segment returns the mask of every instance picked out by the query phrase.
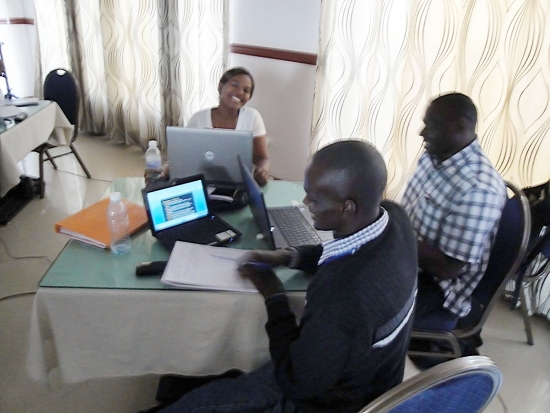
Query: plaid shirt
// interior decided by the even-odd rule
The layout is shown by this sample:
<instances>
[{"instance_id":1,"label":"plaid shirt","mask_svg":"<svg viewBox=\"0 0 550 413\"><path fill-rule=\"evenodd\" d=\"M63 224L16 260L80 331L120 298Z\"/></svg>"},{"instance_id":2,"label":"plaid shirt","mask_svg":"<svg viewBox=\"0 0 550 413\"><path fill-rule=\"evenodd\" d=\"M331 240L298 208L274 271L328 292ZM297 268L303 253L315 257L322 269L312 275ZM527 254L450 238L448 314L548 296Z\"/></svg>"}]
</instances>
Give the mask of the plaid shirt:
<instances>
[{"instance_id":1,"label":"plaid shirt","mask_svg":"<svg viewBox=\"0 0 550 413\"><path fill-rule=\"evenodd\" d=\"M476 139L468 146L440 164L435 166L429 154L425 152L420 159L415 173L407 187L402 203L413 224L418 239L437 247L448 256L466 263L456 279L449 280L434 278L442 289L445 295L444 308L461 317L467 316L471 308L470 297L485 271L501 214L506 198L506 190L504 182L484 153Z\"/></svg>"},{"instance_id":2,"label":"plaid shirt","mask_svg":"<svg viewBox=\"0 0 550 413\"><path fill-rule=\"evenodd\" d=\"M387 212L384 208L380 207L382 214L376 221L363 229L349 236L328 241L323 242L323 251L317 265L322 265L325 261L337 258L341 256L350 255L354 254L361 246L375 239L382 234L389 221L389 217Z\"/></svg>"}]
</instances>

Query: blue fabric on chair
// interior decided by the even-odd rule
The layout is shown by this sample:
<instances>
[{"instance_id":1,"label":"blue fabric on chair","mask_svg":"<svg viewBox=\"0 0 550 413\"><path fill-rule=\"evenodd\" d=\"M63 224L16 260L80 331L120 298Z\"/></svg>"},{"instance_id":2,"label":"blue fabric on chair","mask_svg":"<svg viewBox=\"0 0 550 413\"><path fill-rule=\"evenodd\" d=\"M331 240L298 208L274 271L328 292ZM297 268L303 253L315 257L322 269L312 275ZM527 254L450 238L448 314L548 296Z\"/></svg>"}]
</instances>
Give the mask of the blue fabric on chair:
<instances>
[{"instance_id":1,"label":"blue fabric on chair","mask_svg":"<svg viewBox=\"0 0 550 413\"><path fill-rule=\"evenodd\" d=\"M494 245L491 250L491 254L485 274L472 294L477 298L479 304L485 307L489 302L496 292L504 278L516 259L521 246L520 240L522 239L523 227L522 221L523 215L520 200L515 196L507 200L501 216L501 221L507 224L499 226Z\"/></svg>"},{"instance_id":2,"label":"blue fabric on chair","mask_svg":"<svg viewBox=\"0 0 550 413\"><path fill-rule=\"evenodd\" d=\"M448 361L426 370L409 378L377 398L360 411L360 413L472 413L482 411L498 393L501 387L503 375L499 368L486 356L469 356Z\"/></svg>"},{"instance_id":3,"label":"blue fabric on chair","mask_svg":"<svg viewBox=\"0 0 550 413\"><path fill-rule=\"evenodd\" d=\"M550 258L550 237L547 237L546 240L541 249L542 254L547 258ZM550 232L549 233L550 235Z\"/></svg>"},{"instance_id":4,"label":"blue fabric on chair","mask_svg":"<svg viewBox=\"0 0 550 413\"><path fill-rule=\"evenodd\" d=\"M478 412L485 405L487 400L491 395L493 391L493 382L489 376L480 373L480 374L466 376L453 379L420 393L388 411L392 413L455 413Z\"/></svg>"},{"instance_id":5,"label":"blue fabric on chair","mask_svg":"<svg viewBox=\"0 0 550 413\"><path fill-rule=\"evenodd\" d=\"M55 101L60 107L69 122L74 125L78 125L79 99L79 94L78 85L75 79L71 73L67 71L62 71L59 69L51 71L47 76L44 82L44 99Z\"/></svg>"}]
</instances>

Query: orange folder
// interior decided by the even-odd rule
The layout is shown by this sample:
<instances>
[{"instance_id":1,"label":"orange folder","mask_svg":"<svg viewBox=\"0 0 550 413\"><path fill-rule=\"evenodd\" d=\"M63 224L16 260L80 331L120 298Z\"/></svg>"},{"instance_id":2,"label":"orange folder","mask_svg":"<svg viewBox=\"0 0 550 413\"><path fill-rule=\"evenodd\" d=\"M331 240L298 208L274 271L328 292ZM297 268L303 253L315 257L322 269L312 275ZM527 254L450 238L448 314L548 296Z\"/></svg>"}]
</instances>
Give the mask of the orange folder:
<instances>
[{"instance_id":1,"label":"orange folder","mask_svg":"<svg viewBox=\"0 0 550 413\"><path fill-rule=\"evenodd\" d=\"M55 231L86 243L103 248L110 248L110 236L107 218L107 209L110 199L105 198L60 221L55 224ZM122 199L128 211L130 224L128 229L131 235L146 225L148 221L145 208L142 206L124 199Z\"/></svg>"}]
</instances>

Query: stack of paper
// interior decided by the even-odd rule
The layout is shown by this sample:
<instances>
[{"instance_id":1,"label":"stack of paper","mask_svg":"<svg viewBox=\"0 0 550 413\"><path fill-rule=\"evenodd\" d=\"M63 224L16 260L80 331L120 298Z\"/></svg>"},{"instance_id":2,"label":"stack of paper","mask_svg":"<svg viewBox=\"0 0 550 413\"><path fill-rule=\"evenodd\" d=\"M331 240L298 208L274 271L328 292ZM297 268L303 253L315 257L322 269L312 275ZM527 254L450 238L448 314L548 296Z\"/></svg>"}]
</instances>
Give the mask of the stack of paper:
<instances>
[{"instance_id":1,"label":"stack of paper","mask_svg":"<svg viewBox=\"0 0 550 413\"><path fill-rule=\"evenodd\" d=\"M220 247L208 246L178 241L172 251L168 263L161 279L162 282L179 288L199 290L217 290L230 291L259 292L250 280L242 278L237 270L239 259L249 251Z\"/></svg>"}]
</instances>

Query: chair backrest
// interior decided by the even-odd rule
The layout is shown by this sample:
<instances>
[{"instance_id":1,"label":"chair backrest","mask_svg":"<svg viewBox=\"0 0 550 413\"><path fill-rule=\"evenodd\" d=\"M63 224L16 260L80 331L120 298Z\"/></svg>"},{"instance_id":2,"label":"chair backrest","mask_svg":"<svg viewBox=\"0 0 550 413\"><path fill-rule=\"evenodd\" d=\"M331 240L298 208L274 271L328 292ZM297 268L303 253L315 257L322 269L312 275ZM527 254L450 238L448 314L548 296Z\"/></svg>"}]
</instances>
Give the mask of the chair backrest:
<instances>
[{"instance_id":1,"label":"chair backrest","mask_svg":"<svg viewBox=\"0 0 550 413\"><path fill-rule=\"evenodd\" d=\"M534 186L526 187L522 189L529 202L531 211L531 238L530 247L538 241L542 228L550 225L550 180L542 184Z\"/></svg>"},{"instance_id":2,"label":"chair backrest","mask_svg":"<svg viewBox=\"0 0 550 413\"><path fill-rule=\"evenodd\" d=\"M69 121L69 122L75 126L75 137L78 130L79 106L80 95L77 82L72 73L64 69L55 69L48 73L44 82L44 99L54 101L58 104Z\"/></svg>"},{"instance_id":3,"label":"chair backrest","mask_svg":"<svg viewBox=\"0 0 550 413\"><path fill-rule=\"evenodd\" d=\"M413 413L417 412L460 413L481 412L497 394L502 384L502 373L499 369L487 356L469 356L448 361L426 370L412 377L380 396L359 412L362 413Z\"/></svg>"},{"instance_id":4,"label":"chair backrest","mask_svg":"<svg viewBox=\"0 0 550 413\"><path fill-rule=\"evenodd\" d=\"M502 212L495 240L485 274L472 294L473 300L480 304L483 310L482 317L478 324L483 324L489 315L492 308L504 290L508 282L515 274L525 255L530 235L530 207L527 199L521 190L507 181L506 185L511 193Z\"/></svg>"},{"instance_id":5,"label":"chair backrest","mask_svg":"<svg viewBox=\"0 0 550 413\"><path fill-rule=\"evenodd\" d=\"M472 294L472 310L468 316L458 320L457 329L452 332L457 337L468 336L480 330L500 296L503 292L509 280L513 278L524 257L529 240L530 228L530 210L528 201L522 191L514 185L507 181L506 185L512 195L507 200L503 210L487 267L484 275Z\"/></svg>"}]
</instances>

